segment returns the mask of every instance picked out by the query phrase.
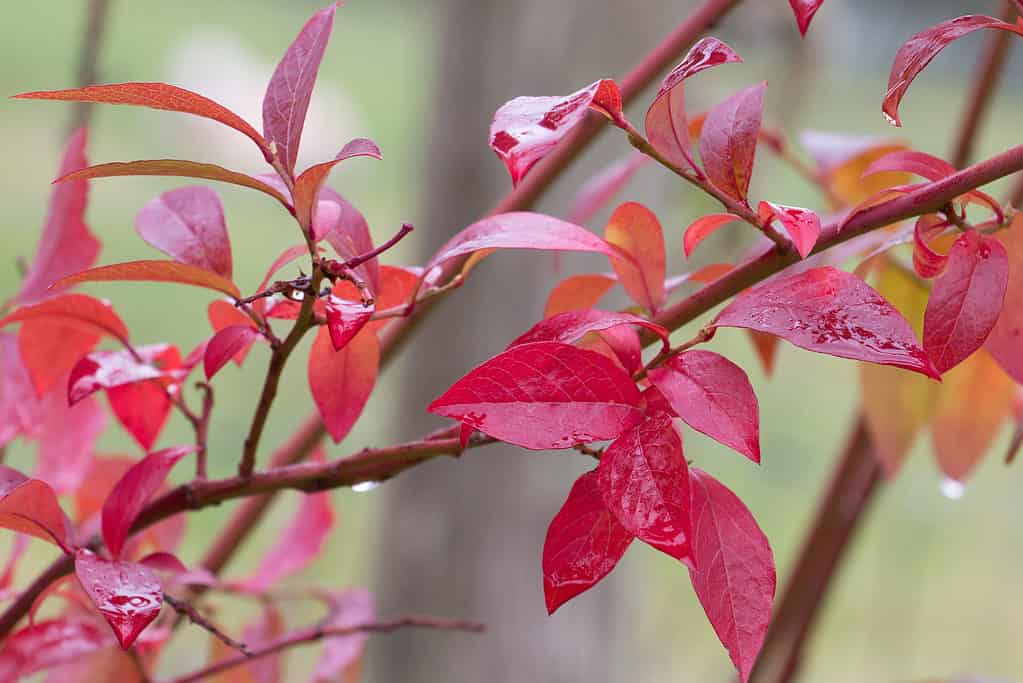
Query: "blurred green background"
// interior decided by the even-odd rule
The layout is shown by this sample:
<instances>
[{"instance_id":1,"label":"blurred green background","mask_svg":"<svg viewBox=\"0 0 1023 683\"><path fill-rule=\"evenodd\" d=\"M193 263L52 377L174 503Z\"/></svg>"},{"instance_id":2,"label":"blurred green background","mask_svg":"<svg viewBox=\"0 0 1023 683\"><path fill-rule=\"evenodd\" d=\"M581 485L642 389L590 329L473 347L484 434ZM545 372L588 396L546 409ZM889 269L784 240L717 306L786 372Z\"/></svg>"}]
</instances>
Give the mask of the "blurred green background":
<instances>
[{"instance_id":1,"label":"blurred green background","mask_svg":"<svg viewBox=\"0 0 1023 683\"><path fill-rule=\"evenodd\" d=\"M1023 671L1023 654L1013 645L1022 627L1018 471L1000 463L1005 434L957 501L944 498L927 439L922 439L900 476L884 488L827 603L806 664L805 681L900 681L968 672L1008 678ZM436 132L437 83L448 75L437 65L447 27L443 3L354 0L342 9L321 72L304 146L304 161L326 158L350 137L372 137L382 146L384 162L351 161L333 174L331 183L365 213L379 242L406 219L420 227L416 239L389 254L388 262L412 265L458 226L427 226L416 222L429 177L428 141ZM706 107L741 85L767 78L771 83L765 119L795 137L802 128L893 136L878 111L891 58L901 38L954 14L996 11L994 2L826 2L805 45L798 45L786 2L746 2L718 31L748 62L700 76L688 89L692 109ZM747 502L772 542L783 581L859 398L856 365L783 347L774 377L764 377L743 334L724 330L712 345L748 370L760 399L764 464L758 468L697 434L687 432L687 455L722 479ZM189 87L234 108L259 128L259 99L274 64L303 22L322 2L164 2L115 0L100 65L101 81L164 80ZM514 558L519 572L536 576L534 594L536 627L560 639L564 658L595 681L584 661L599 651L636 681L729 681L731 666L701 611L680 565L637 545L597 593L614 590L628 628L616 642L581 642L564 633L572 616L545 617L538 566L544 528L538 527L535 553ZM33 254L71 108L66 104L0 100L6 173L1 187L3 254L0 283L1 299L18 288L17 258ZM145 109L111 107L96 109L88 153L95 162L149 158L190 158L261 173L259 156L242 136L211 122ZM0 34L0 93L73 86L85 2L66 0L58 3L5 2ZM294 583L375 586L389 543L376 532L386 485L370 493L334 492L339 524L325 553ZM938 58L907 96L899 136L925 152L946 155L981 36L974 36ZM112 300L139 343L173 341L186 352L208 335L206 292L167 286L111 283L86 289ZM248 292L283 248L300 241L295 227L269 198L245 190L219 185L233 242L236 282ZM93 182L88 222L104 242L101 264L155 256L133 231L134 215L149 198L188 181L171 179L110 179ZM267 352L257 348L240 371L232 365L217 377L215 421L210 436L212 476L232 473L262 379ZM681 271L680 234L691 219L716 208L656 169L646 168L620 198L647 201L664 224L674 272ZM417 376L386 376L358 427L341 446L328 446L329 458L394 441L405 418L394 397ZM286 374L260 453L265 457L311 409L301 352ZM1018 141L1020 63L1013 61L984 130L977 153L986 156ZM469 338L530 286L534 302L569 272L606 268L592 259L567 259L540 278L508 290L508 299L462 310L458 335ZM762 153L752 194L785 203L824 208L813 189ZM627 148L624 140L608 134L561 183L541 209L563 216L575 188ZM298 496L288 492L228 573L240 577L287 523ZM664 1L620 53L638 56L693 4ZM228 505L192 516L182 557L195 561L233 507ZM187 628L162 658L164 674L200 666L206 638ZM617 61L612 74L576 60L551 92L508 91L486 111L517 95L569 92L599 77L619 75L628 62ZM745 246L735 225L707 245L713 260L740 255ZM137 447L112 428L102 441L102 452L137 454ZM291 680L303 680L315 660L311 649L290 655ZM175 414L160 441L164 446L189 440L188 427ZM54 557L52 549L35 543L18 579ZM217 615L227 626L237 626L254 614L249 604ZM479 345L462 364L462 372L503 347ZM29 470L33 449L16 446L8 461ZM574 36L575 43L616 40L613 26L600 36ZM573 4L576 11L599 16L605 2ZM294 623L317 617L289 604L286 611ZM552 516L562 495L534 501ZM471 149L487 145L485 136L466 136L459 143ZM421 338L426 357L446 339ZM501 613L462 614L500 625ZM495 183L508 184L496 158L490 170ZM521 680L514 670L502 670L491 680ZM448 638L501 638L499 627L488 636L444 635ZM648 96L628 113L640 121ZM448 201L460 202L461 187L451 187ZM496 259L536 259L540 256L498 255ZM524 454L539 469L543 456ZM427 467L459 467L448 460Z\"/></svg>"}]
</instances>

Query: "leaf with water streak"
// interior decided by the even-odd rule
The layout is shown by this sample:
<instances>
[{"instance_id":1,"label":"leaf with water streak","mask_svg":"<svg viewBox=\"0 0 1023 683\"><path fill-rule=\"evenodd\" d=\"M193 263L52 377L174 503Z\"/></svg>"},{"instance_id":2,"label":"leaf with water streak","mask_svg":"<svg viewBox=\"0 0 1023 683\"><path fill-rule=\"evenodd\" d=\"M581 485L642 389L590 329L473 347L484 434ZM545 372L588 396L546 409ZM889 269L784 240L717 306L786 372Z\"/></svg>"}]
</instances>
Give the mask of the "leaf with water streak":
<instances>
[{"instance_id":1,"label":"leaf with water streak","mask_svg":"<svg viewBox=\"0 0 1023 683\"><path fill-rule=\"evenodd\" d=\"M75 572L80 584L113 631L122 649L126 649L132 645L143 630L158 616L163 602L161 585L153 570L138 563L106 560L86 550L79 550L75 556Z\"/></svg>"},{"instance_id":2,"label":"leaf with water streak","mask_svg":"<svg viewBox=\"0 0 1023 683\"><path fill-rule=\"evenodd\" d=\"M80 662L81 658L112 644L112 640L107 632L93 620L79 617L63 617L33 623L9 635L0 648L0 681L11 683L30 676L34 673L72 662Z\"/></svg>"}]
</instances>

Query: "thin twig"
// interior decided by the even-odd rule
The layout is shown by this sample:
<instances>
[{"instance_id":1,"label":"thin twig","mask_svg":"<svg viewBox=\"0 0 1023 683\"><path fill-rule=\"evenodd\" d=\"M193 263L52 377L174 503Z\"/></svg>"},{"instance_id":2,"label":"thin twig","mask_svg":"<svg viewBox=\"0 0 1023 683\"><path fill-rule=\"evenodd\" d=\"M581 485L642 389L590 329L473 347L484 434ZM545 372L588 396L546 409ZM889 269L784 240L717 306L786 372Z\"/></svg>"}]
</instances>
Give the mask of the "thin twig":
<instances>
[{"instance_id":1,"label":"thin twig","mask_svg":"<svg viewBox=\"0 0 1023 683\"><path fill-rule=\"evenodd\" d=\"M94 84L98 81L98 66L99 56L106 32L110 10L110 0L89 0L87 12L86 25L82 37L76 80L80 88ZM70 131L88 125L93 109L92 102L77 102L73 104Z\"/></svg>"},{"instance_id":2,"label":"thin twig","mask_svg":"<svg viewBox=\"0 0 1023 683\"><path fill-rule=\"evenodd\" d=\"M252 653L245 644L230 637L205 617L191 604L183 600L179 600L168 593L163 593L163 600L182 616L186 617L194 624L205 630L229 647L241 653L246 657L250 657Z\"/></svg>"}]
</instances>

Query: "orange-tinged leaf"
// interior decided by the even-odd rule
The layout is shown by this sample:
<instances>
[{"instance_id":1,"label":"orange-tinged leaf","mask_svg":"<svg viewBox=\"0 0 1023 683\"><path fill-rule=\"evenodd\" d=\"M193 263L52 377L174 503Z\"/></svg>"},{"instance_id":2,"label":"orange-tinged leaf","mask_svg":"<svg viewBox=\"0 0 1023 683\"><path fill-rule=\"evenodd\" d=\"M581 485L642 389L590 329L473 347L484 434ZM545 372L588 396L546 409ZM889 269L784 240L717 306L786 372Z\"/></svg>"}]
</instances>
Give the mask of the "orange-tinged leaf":
<instances>
[{"instance_id":1,"label":"orange-tinged leaf","mask_svg":"<svg viewBox=\"0 0 1023 683\"><path fill-rule=\"evenodd\" d=\"M39 320L61 320L85 325L127 343L129 333L124 323L108 303L90 296L81 294L65 294L31 306L23 306L0 320L0 327L16 322L23 322Z\"/></svg>"},{"instance_id":2,"label":"orange-tinged leaf","mask_svg":"<svg viewBox=\"0 0 1023 683\"><path fill-rule=\"evenodd\" d=\"M986 350L981 349L944 375L937 402L936 412L932 426L932 436L939 467L947 477L959 481L965 479L984 456L1012 408L1016 388L1013 382Z\"/></svg>"},{"instance_id":3,"label":"orange-tinged leaf","mask_svg":"<svg viewBox=\"0 0 1023 683\"><path fill-rule=\"evenodd\" d=\"M581 274L567 278L554 287L548 298L544 312L544 318L548 318L560 313L591 308L595 307L602 297L616 284L617 280L612 276L604 274Z\"/></svg>"},{"instance_id":4,"label":"orange-tinged leaf","mask_svg":"<svg viewBox=\"0 0 1023 683\"><path fill-rule=\"evenodd\" d=\"M49 485L39 479L29 479L16 470L0 464L0 527L27 534L56 544L66 552L70 552L68 540L69 531L67 519L57 501L56 495Z\"/></svg>"},{"instance_id":5,"label":"orange-tinged leaf","mask_svg":"<svg viewBox=\"0 0 1023 683\"><path fill-rule=\"evenodd\" d=\"M21 358L33 381L37 395L43 396L56 380L64 376L78 361L81 357L93 350L100 339L100 334L91 327L73 321L62 319L39 319L24 322L18 333L18 344Z\"/></svg>"},{"instance_id":6,"label":"orange-tinged leaf","mask_svg":"<svg viewBox=\"0 0 1023 683\"><path fill-rule=\"evenodd\" d=\"M154 260L141 260L103 266L84 271L55 282L54 287L66 287L85 282L112 281L141 281L164 282L183 284L206 288L221 292L235 298L240 298L241 294L236 285L229 279L202 268L172 261Z\"/></svg>"},{"instance_id":7,"label":"orange-tinged leaf","mask_svg":"<svg viewBox=\"0 0 1023 683\"><path fill-rule=\"evenodd\" d=\"M873 174L864 179L863 174L875 161L892 153L908 149L904 144L878 144L854 155L827 171L826 178L832 195L846 206L855 206L884 189L909 183L913 178L908 172L884 172Z\"/></svg>"},{"instance_id":8,"label":"orange-tinged leaf","mask_svg":"<svg viewBox=\"0 0 1023 683\"><path fill-rule=\"evenodd\" d=\"M747 330L748 336L761 363L765 375L770 376L772 375L776 363L778 350L780 342L780 337L755 330Z\"/></svg>"},{"instance_id":9,"label":"orange-tinged leaf","mask_svg":"<svg viewBox=\"0 0 1023 683\"><path fill-rule=\"evenodd\" d=\"M605 230L605 240L634 258L632 262L613 256L611 262L625 290L633 300L653 312L663 305L665 298L665 253L663 231L655 215L643 205L629 201L619 206L613 213Z\"/></svg>"},{"instance_id":10,"label":"orange-tinged leaf","mask_svg":"<svg viewBox=\"0 0 1023 683\"><path fill-rule=\"evenodd\" d=\"M686 230L683 237L683 245L684 253L687 259L691 256L696 247L708 236L722 226L733 221L742 221L738 216L728 213L722 214L713 214L701 217L692 223Z\"/></svg>"}]
</instances>

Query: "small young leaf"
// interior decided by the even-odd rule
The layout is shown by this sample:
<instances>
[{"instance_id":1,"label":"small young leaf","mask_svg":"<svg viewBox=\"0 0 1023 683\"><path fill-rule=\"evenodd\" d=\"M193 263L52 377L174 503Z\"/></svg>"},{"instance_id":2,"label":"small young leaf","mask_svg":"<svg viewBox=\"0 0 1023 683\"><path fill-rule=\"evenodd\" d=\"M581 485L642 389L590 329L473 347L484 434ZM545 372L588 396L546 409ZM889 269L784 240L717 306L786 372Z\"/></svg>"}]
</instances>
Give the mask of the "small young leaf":
<instances>
[{"instance_id":1,"label":"small young leaf","mask_svg":"<svg viewBox=\"0 0 1023 683\"><path fill-rule=\"evenodd\" d=\"M710 110L703 126L700 141L700 154L709 180L720 190L738 201L745 203L753 168L763 109L763 98L768 84L764 82L739 91Z\"/></svg>"},{"instance_id":2,"label":"small young leaf","mask_svg":"<svg viewBox=\"0 0 1023 683\"><path fill-rule=\"evenodd\" d=\"M100 249L100 243L87 226L84 215L88 199L88 184L83 180L56 185L51 192L46 219L37 251L22 281L22 286L15 300L20 304L34 304L52 295L47 288L54 281L64 276L92 266L95 262ZM87 142L87 131L83 128L72 134L67 143L59 170L61 176L79 170L87 165L85 149Z\"/></svg>"},{"instance_id":3,"label":"small young leaf","mask_svg":"<svg viewBox=\"0 0 1023 683\"><path fill-rule=\"evenodd\" d=\"M801 348L844 358L895 366L921 373L936 379L940 377L927 354L920 346L910 326L896 309L858 277L832 267L819 267L791 276L769 281L740 295L718 315L713 324L717 326L748 328L777 335Z\"/></svg>"},{"instance_id":4,"label":"small young leaf","mask_svg":"<svg viewBox=\"0 0 1023 683\"><path fill-rule=\"evenodd\" d=\"M232 325L219 330L208 342L203 359L205 377L209 380L232 359L241 364L238 360L239 356L243 359L254 342L261 337L260 332L250 325Z\"/></svg>"},{"instance_id":5,"label":"small young leaf","mask_svg":"<svg viewBox=\"0 0 1023 683\"><path fill-rule=\"evenodd\" d=\"M70 553L69 534L70 525L65 514L60 507L53 489L43 481L28 478L16 470L0 464L0 528L6 528L54 543L66 553Z\"/></svg>"},{"instance_id":6,"label":"small young leaf","mask_svg":"<svg viewBox=\"0 0 1023 683\"><path fill-rule=\"evenodd\" d=\"M754 462L760 463L759 426L759 410L757 398L745 372L738 366L722 356L709 351L691 350L673 357L664 366L650 370L649 377L667 400L676 414L691 427L734 449Z\"/></svg>"},{"instance_id":7,"label":"small young leaf","mask_svg":"<svg viewBox=\"0 0 1023 683\"><path fill-rule=\"evenodd\" d=\"M277 66L269 82L262 104L264 135L268 145L276 147L276 155L289 175L293 175L297 158L302 131L319 67L329 40L338 4L333 3L312 16L303 27Z\"/></svg>"},{"instance_id":8,"label":"small young leaf","mask_svg":"<svg viewBox=\"0 0 1023 683\"><path fill-rule=\"evenodd\" d=\"M378 159L383 158L378 147L373 141L366 139L354 139L345 145L335 158L331 161L314 165L303 172L295 181L293 195L296 216L302 226L310 235L314 235L313 224L314 214L317 208L316 203L324 183L334 166L350 158L358 156L367 156Z\"/></svg>"},{"instance_id":9,"label":"small young leaf","mask_svg":"<svg viewBox=\"0 0 1023 683\"><path fill-rule=\"evenodd\" d=\"M160 489L173 466L183 457L196 451L195 446L177 446L149 454L129 469L114 486L108 495L102 509L102 528L104 541L113 556L119 559L126 540L137 517L153 494Z\"/></svg>"},{"instance_id":10,"label":"small young leaf","mask_svg":"<svg viewBox=\"0 0 1023 683\"><path fill-rule=\"evenodd\" d=\"M595 585L612 571L631 543L633 536L622 526L613 513L606 508L598 481L598 472L594 470L583 474L577 479L562 507L551 521L544 544L542 563L545 599L548 613L552 614L564 603Z\"/></svg>"},{"instance_id":11,"label":"small young leaf","mask_svg":"<svg viewBox=\"0 0 1023 683\"><path fill-rule=\"evenodd\" d=\"M623 287L633 300L653 313L663 305L665 298L664 282L665 278L665 252L663 232L660 223L650 210L638 203L629 202L619 206L612 215L605 229L605 241L631 256L631 260L615 257L611 257L611 263Z\"/></svg>"},{"instance_id":12,"label":"small young leaf","mask_svg":"<svg viewBox=\"0 0 1023 683\"><path fill-rule=\"evenodd\" d=\"M620 436L607 447L598 467L598 481L606 508L613 512L623 527L641 540L681 561L690 560L689 538L691 534L689 475L681 440L672 423L670 416L662 413L647 420Z\"/></svg>"},{"instance_id":13,"label":"small young leaf","mask_svg":"<svg viewBox=\"0 0 1023 683\"><path fill-rule=\"evenodd\" d=\"M0 320L0 328L16 322L40 320L66 321L86 326L99 332L110 336L126 344L128 343L128 330L123 322L107 302L83 294L65 294L47 300L39 304L23 306Z\"/></svg>"},{"instance_id":14,"label":"small young leaf","mask_svg":"<svg viewBox=\"0 0 1023 683\"><path fill-rule=\"evenodd\" d=\"M602 274L583 274L569 277L562 281L553 289L548 297L544 311L544 318L550 318L557 314L572 311L594 308L600 300L618 282L614 276Z\"/></svg>"},{"instance_id":15,"label":"small young leaf","mask_svg":"<svg viewBox=\"0 0 1023 683\"><path fill-rule=\"evenodd\" d=\"M557 314L541 321L511 343L508 348L528 343L546 341L568 344L574 343L590 332L598 332L624 325L635 325L650 330L661 338L665 352L669 347L668 336L670 332L661 326L633 314L611 312L594 309L585 309Z\"/></svg>"},{"instance_id":16,"label":"small young leaf","mask_svg":"<svg viewBox=\"0 0 1023 683\"><path fill-rule=\"evenodd\" d=\"M924 347L938 371L943 373L955 366L982 346L996 323L1002 308L1008 280L1008 255L1001 243L993 238L970 231L963 234L952 247L945 270L934 282L925 315L923 339Z\"/></svg>"},{"instance_id":17,"label":"small young leaf","mask_svg":"<svg viewBox=\"0 0 1023 683\"><path fill-rule=\"evenodd\" d=\"M38 621L9 635L0 649L0 679L6 683L21 680L37 672L53 668L69 662L80 662L81 658L112 644L109 633L93 620L71 616L43 621Z\"/></svg>"},{"instance_id":18,"label":"small young leaf","mask_svg":"<svg viewBox=\"0 0 1023 683\"><path fill-rule=\"evenodd\" d=\"M347 345L369 321L375 309L374 305L366 306L360 301L347 301L332 295L328 298L325 308L325 315L332 344L335 351L339 351Z\"/></svg>"},{"instance_id":19,"label":"small young leaf","mask_svg":"<svg viewBox=\"0 0 1023 683\"><path fill-rule=\"evenodd\" d=\"M308 380L313 399L328 430L335 442L340 442L351 429L361 414L375 384L379 362L379 345L376 335L368 332L357 334L341 351L334 351L328 331L321 327L312 346L308 363Z\"/></svg>"},{"instance_id":20,"label":"small young leaf","mask_svg":"<svg viewBox=\"0 0 1023 683\"><path fill-rule=\"evenodd\" d=\"M914 35L901 46L892 62L887 91L882 106L883 113L888 122L896 126L901 126L898 110L900 102L914 79L946 45L961 37L980 29L989 28L1011 31L1023 35L1023 28L1013 24L1006 23L992 17L977 15L967 15L943 22Z\"/></svg>"},{"instance_id":21,"label":"small young leaf","mask_svg":"<svg viewBox=\"0 0 1023 683\"><path fill-rule=\"evenodd\" d=\"M149 568L137 563L105 560L86 550L79 550L75 556L75 572L82 587L112 629L122 649L126 649L132 645L143 630L158 616L163 602L161 585L154 572Z\"/></svg>"},{"instance_id":22,"label":"small young leaf","mask_svg":"<svg viewBox=\"0 0 1023 683\"><path fill-rule=\"evenodd\" d=\"M800 256L805 259L812 251L820 234L821 226L820 217L812 210L760 201L758 213L761 220L766 221L777 219L782 225L791 238L792 242Z\"/></svg>"},{"instance_id":23,"label":"small young leaf","mask_svg":"<svg viewBox=\"0 0 1023 683\"><path fill-rule=\"evenodd\" d=\"M231 249L224 218L223 208L217 193L205 186L189 186L165 192L147 203L136 217L135 226L143 240L182 263L205 269L229 279L232 275L232 262Z\"/></svg>"},{"instance_id":24,"label":"small young leaf","mask_svg":"<svg viewBox=\"0 0 1023 683\"><path fill-rule=\"evenodd\" d=\"M701 173L692 158L689 125L685 111L684 80L708 68L727 63L743 62L741 58L726 44L714 37L705 37L693 45L683 61L668 74L662 83L654 100L646 113L645 128L647 137L655 149L676 167L689 168Z\"/></svg>"},{"instance_id":25,"label":"small young leaf","mask_svg":"<svg viewBox=\"0 0 1023 683\"><path fill-rule=\"evenodd\" d=\"M704 471L690 468L690 486L692 493L692 529L691 544L695 567L690 567L690 577L696 594L719 638L728 651L743 681L747 681L763 643L771 613L776 586L775 566L768 540L749 511L738 497L726 487Z\"/></svg>"},{"instance_id":26,"label":"small young leaf","mask_svg":"<svg viewBox=\"0 0 1023 683\"><path fill-rule=\"evenodd\" d=\"M533 450L561 449L596 440L615 438L641 421L641 396L630 376L611 361L598 353L555 342L536 342L513 347L483 363L459 380L428 407L429 412L459 420L494 438Z\"/></svg>"},{"instance_id":27,"label":"small young leaf","mask_svg":"<svg viewBox=\"0 0 1023 683\"><path fill-rule=\"evenodd\" d=\"M62 288L85 282L110 281L141 281L183 284L215 290L236 298L242 298L236 285L229 279L203 268L171 261L153 260L141 260L103 266L80 272L57 281L52 287Z\"/></svg>"},{"instance_id":28,"label":"small young leaf","mask_svg":"<svg viewBox=\"0 0 1023 683\"><path fill-rule=\"evenodd\" d=\"M497 110L490 128L490 146L507 167L512 179L513 185L517 185L530 169L553 148L573 128L582 121L590 107L596 108L617 123L623 122L621 95L614 81L606 79L595 82L571 95L561 97L518 97L508 102Z\"/></svg>"},{"instance_id":29,"label":"small young leaf","mask_svg":"<svg viewBox=\"0 0 1023 683\"><path fill-rule=\"evenodd\" d=\"M788 0L797 21L798 28L801 36L805 35L814 16L823 4L824 0Z\"/></svg>"},{"instance_id":30,"label":"small young leaf","mask_svg":"<svg viewBox=\"0 0 1023 683\"><path fill-rule=\"evenodd\" d=\"M691 256L696 247L708 236L722 226L728 223L741 220L738 216L728 213L723 214L713 214L701 217L691 224L686 230L683 237L683 250L687 259Z\"/></svg>"},{"instance_id":31,"label":"small young leaf","mask_svg":"<svg viewBox=\"0 0 1023 683\"><path fill-rule=\"evenodd\" d=\"M1023 353L1019 353L1023 345L1023 218L1019 214L1008 229L999 232L995 235L1007 252L1009 260L1009 275L1003 307L997 323L985 343L987 349L1009 375L1017 382L1023 384Z\"/></svg>"},{"instance_id":32,"label":"small young leaf","mask_svg":"<svg viewBox=\"0 0 1023 683\"><path fill-rule=\"evenodd\" d=\"M580 189L573 200L567 217L568 222L584 226L625 187L640 168L653 159L637 151L633 152L609 166L588 180Z\"/></svg>"}]
</instances>

